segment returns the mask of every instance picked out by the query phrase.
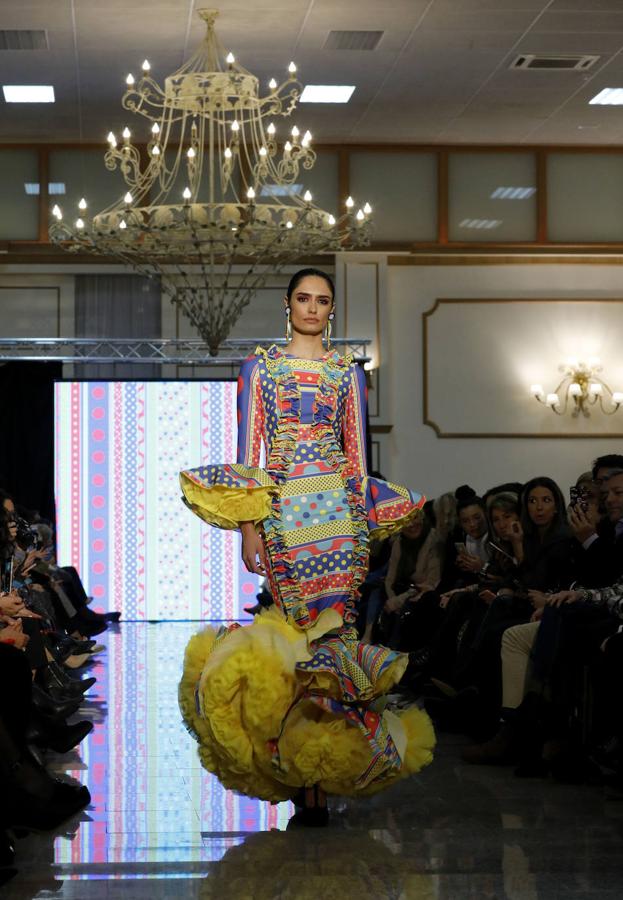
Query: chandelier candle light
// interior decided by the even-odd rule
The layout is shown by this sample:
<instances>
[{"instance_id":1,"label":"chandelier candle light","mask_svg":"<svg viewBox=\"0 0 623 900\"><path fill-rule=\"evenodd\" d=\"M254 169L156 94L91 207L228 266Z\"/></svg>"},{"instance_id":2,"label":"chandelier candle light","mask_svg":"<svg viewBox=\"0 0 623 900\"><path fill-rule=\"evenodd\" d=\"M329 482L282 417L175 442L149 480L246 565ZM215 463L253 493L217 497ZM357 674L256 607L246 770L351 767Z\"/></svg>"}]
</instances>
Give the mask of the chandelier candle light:
<instances>
[{"instance_id":1,"label":"chandelier candle light","mask_svg":"<svg viewBox=\"0 0 623 900\"><path fill-rule=\"evenodd\" d=\"M152 78L150 62L144 60L140 77L128 74L121 106L151 123L144 153L132 140L131 130L125 126L120 139L110 131L105 161L108 170L120 169L128 189L122 198L90 219L84 197L75 220L68 222L58 204L53 207L49 238L70 252L87 252L116 258L143 275L160 275L164 291L196 328L214 356L254 294L282 268L312 254L331 253L369 245L372 207L366 203L359 208L349 196L341 215L334 215L315 206L311 193L297 182L300 170L311 170L316 160L311 134L294 125L280 145L274 119L292 114L301 92L294 62L288 66L288 77L280 84L271 78L266 96L261 97L258 79L237 63L232 52L225 53L214 32L217 10L203 9L197 12L207 24L207 35L197 52L178 70L164 79L164 89Z\"/></svg>"},{"instance_id":2,"label":"chandelier candle light","mask_svg":"<svg viewBox=\"0 0 623 900\"><path fill-rule=\"evenodd\" d=\"M603 370L599 359L595 358L585 362L572 359L558 367L564 377L554 392L546 394L541 384L532 384L530 391L537 401L547 406L557 415L565 415L570 406L573 418L581 416L590 417L590 407L598 404L604 414L613 415L623 403L623 392L614 391L597 375Z\"/></svg>"}]
</instances>

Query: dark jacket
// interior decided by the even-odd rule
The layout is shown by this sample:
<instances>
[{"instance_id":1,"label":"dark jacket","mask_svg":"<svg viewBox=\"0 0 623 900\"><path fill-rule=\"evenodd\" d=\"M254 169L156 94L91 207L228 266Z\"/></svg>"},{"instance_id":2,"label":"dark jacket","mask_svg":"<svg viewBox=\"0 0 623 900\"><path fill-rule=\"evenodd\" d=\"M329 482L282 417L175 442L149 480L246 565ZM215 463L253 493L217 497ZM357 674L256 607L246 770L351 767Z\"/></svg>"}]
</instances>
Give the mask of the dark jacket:
<instances>
[{"instance_id":1,"label":"dark jacket","mask_svg":"<svg viewBox=\"0 0 623 900\"><path fill-rule=\"evenodd\" d=\"M623 534L616 537L615 532L615 526L606 519L599 523L597 530L598 538L585 550L576 540L578 567L577 573L579 584L588 588L600 588L610 586L619 580L623 574Z\"/></svg>"},{"instance_id":2,"label":"dark jacket","mask_svg":"<svg viewBox=\"0 0 623 900\"><path fill-rule=\"evenodd\" d=\"M554 591L566 590L577 578L577 541L572 536L567 526L563 525L557 530L544 536L542 541L537 534L529 534L524 537L524 559L518 570L518 578L525 590Z\"/></svg>"}]
</instances>

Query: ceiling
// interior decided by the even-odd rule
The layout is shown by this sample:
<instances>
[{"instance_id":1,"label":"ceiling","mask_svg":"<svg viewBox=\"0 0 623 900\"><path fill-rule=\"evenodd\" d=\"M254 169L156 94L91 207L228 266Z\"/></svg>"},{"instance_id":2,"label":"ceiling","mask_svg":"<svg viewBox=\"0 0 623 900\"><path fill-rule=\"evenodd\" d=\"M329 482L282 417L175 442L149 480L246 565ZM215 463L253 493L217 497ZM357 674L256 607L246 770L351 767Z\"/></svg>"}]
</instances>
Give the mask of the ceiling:
<instances>
[{"instance_id":1,"label":"ceiling","mask_svg":"<svg viewBox=\"0 0 623 900\"><path fill-rule=\"evenodd\" d=\"M220 10L218 33L224 46L265 84L270 77L283 75L291 58L296 61L302 83L350 83L357 87L348 105L303 106L294 115L295 123L311 130L317 143L381 143L623 144L623 108L590 106L587 101L603 88L623 86L623 0L291 0L213 0ZM201 39L205 28L195 12L209 0L1 0L0 29L46 29L49 50L0 50L1 83L52 83L58 100L53 106L5 104L0 94L0 142L104 142L106 134L133 122L119 104L128 71L138 74L143 58L151 60L153 76L160 81L187 59ZM510 63L519 53L599 55L599 61L588 72L509 70ZM375 50L323 50L329 30L383 30L383 36Z\"/></svg>"}]
</instances>

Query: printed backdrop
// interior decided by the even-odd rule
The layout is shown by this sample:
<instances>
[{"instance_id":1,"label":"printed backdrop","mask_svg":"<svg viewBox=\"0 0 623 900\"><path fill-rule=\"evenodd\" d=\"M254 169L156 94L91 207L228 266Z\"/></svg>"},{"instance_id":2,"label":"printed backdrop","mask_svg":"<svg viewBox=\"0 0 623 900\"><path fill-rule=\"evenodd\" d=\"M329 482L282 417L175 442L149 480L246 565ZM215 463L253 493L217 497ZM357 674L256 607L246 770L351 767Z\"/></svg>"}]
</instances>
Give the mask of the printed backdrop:
<instances>
[{"instance_id":1,"label":"printed backdrop","mask_svg":"<svg viewBox=\"0 0 623 900\"><path fill-rule=\"evenodd\" d=\"M109 381L105 382L59 382L56 386L55 472L57 513L57 545L59 564L76 566L97 608L120 610L124 619L137 620L214 619L237 619L244 616L242 606L254 603L258 579L246 573L240 559L239 534L207 527L182 504L177 474L183 468L236 460L236 384L232 381L173 381L167 382Z\"/></svg>"}]
</instances>

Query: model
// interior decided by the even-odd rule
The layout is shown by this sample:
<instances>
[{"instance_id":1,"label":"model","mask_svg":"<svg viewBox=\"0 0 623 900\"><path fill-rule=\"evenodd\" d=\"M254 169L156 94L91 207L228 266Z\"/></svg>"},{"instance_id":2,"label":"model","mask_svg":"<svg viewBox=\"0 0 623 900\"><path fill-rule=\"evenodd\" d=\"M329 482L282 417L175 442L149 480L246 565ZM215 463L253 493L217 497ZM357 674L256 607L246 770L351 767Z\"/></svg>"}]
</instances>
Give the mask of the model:
<instances>
[{"instance_id":1,"label":"model","mask_svg":"<svg viewBox=\"0 0 623 900\"><path fill-rule=\"evenodd\" d=\"M367 572L368 538L385 537L421 513L425 498L402 487L366 476L366 382L362 368L330 348L331 323L335 314L332 278L317 269L303 269L293 276L284 299L288 345L284 353L273 344L243 362L238 383L238 448L236 464L210 465L180 473L185 503L210 525L242 531L242 557L248 571L267 576L275 606L259 614L249 626L205 630L193 637L187 647L179 700L187 726L199 743L200 761L230 789L274 802L292 798L304 809L305 821L315 824L326 822L326 794L359 795L374 793L431 762L435 736L427 715L415 707L398 716L384 709L384 694L403 676L408 656L358 641L355 625L359 587ZM262 442L266 450L266 468L259 468Z\"/></svg>"}]
</instances>

